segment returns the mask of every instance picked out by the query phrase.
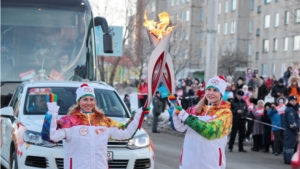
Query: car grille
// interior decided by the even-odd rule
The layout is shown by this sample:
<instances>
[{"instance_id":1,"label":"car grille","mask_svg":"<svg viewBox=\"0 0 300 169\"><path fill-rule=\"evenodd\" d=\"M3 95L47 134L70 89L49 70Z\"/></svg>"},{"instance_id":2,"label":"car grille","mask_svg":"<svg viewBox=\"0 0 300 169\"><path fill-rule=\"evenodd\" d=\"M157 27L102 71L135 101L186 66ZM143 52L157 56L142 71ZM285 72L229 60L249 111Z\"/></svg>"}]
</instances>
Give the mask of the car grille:
<instances>
[{"instance_id":1,"label":"car grille","mask_svg":"<svg viewBox=\"0 0 300 169\"><path fill-rule=\"evenodd\" d=\"M126 169L128 164L128 160L111 160L113 161L108 161L109 168L112 169ZM58 169L63 169L64 165L63 164L63 159L61 158L56 158L55 161L56 159L56 164Z\"/></svg>"},{"instance_id":2,"label":"car grille","mask_svg":"<svg viewBox=\"0 0 300 169\"><path fill-rule=\"evenodd\" d=\"M108 147L126 147L127 145L127 141L109 141L108 143ZM58 141L60 142L57 142L58 147L59 146L63 146L63 142L62 141Z\"/></svg>"},{"instance_id":3,"label":"car grille","mask_svg":"<svg viewBox=\"0 0 300 169\"><path fill-rule=\"evenodd\" d=\"M134 169L141 169L150 168L151 167L151 163L150 159L137 159L135 162Z\"/></svg>"},{"instance_id":4,"label":"car grille","mask_svg":"<svg viewBox=\"0 0 300 169\"><path fill-rule=\"evenodd\" d=\"M109 168L112 169L126 169L128 164L128 160L111 160L113 161L108 161Z\"/></svg>"},{"instance_id":5,"label":"car grille","mask_svg":"<svg viewBox=\"0 0 300 169\"><path fill-rule=\"evenodd\" d=\"M64 167L64 162L63 158L57 158L55 159L56 163L58 169L63 169Z\"/></svg>"},{"instance_id":6,"label":"car grille","mask_svg":"<svg viewBox=\"0 0 300 169\"><path fill-rule=\"evenodd\" d=\"M42 168L47 168L48 166L48 161L45 157L31 156L27 156L25 161L25 165L33 167Z\"/></svg>"}]
</instances>

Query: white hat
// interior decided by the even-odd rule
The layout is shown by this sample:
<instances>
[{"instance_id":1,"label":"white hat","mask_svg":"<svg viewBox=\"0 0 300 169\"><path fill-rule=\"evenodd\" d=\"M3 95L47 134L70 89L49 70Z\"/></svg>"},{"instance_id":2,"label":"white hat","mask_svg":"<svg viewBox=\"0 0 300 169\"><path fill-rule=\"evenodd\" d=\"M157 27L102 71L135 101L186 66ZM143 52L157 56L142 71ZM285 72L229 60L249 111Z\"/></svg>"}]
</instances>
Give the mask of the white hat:
<instances>
[{"instance_id":1,"label":"white hat","mask_svg":"<svg viewBox=\"0 0 300 169\"><path fill-rule=\"evenodd\" d=\"M227 82L226 82L224 77L222 76L216 76L210 79L209 80L206 86L206 90L207 89L212 87L216 89L220 92L223 97L227 86Z\"/></svg>"},{"instance_id":2,"label":"white hat","mask_svg":"<svg viewBox=\"0 0 300 169\"><path fill-rule=\"evenodd\" d=\"M94 88L88 86L88 84L82 84L76 91L76 96L77 94L76 99L77 103L81 98L87 96L91 96L95 98Z\"/></svg>"}]
</instances>

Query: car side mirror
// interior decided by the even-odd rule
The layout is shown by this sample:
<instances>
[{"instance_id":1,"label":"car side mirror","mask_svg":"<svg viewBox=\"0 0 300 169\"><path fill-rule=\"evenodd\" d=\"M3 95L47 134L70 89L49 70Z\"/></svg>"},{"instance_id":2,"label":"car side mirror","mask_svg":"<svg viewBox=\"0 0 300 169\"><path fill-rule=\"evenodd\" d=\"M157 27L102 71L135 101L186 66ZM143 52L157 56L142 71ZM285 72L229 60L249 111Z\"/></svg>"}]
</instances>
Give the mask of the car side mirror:
<instances>
[{"instance_id":1,"label":"car side mirror","mask_svg":"<svg viewBox=\"0 0 300 169\"><path fill-rule=\"evenodd\" d=\"M1 112L0 113L1 117L4 117L9 118L14 116L13 112L13 108L9 106L7 107L3 107L5 108L0 109Z\"/></svg>"},{"instance_id":2,"label":"car side mirror","mask_svg":"<svg viewBox=\"0 0 300 169\"><path fill-rule=\"evenodd\" d=\"M109 33L109 29L106 19L102 17L95 17L94 20L95 26L101 26L102 30L104 34L103 35L103 49L104 53L113 53L113 36Z\"/></svg>"}]
</instances>

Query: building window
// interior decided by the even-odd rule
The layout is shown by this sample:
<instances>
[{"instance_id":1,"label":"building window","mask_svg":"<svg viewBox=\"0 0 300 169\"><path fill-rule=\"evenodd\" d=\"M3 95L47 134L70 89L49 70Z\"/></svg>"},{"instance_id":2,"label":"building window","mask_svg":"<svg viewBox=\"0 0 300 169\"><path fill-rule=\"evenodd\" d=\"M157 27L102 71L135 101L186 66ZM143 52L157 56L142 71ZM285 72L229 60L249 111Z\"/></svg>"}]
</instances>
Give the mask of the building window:
<instances>
[{"instance_id":1,"label":"building window","mask_svg":"<svg viewBox=\"0 0 300 169\"><path fill-rule=\"evenodd\" d=\"M295 18L295 20L294 18L295 22L295 23L299 23L300 21L300 9L296 9L298 10L295 10L295 16L294 14Z\"/></svg>"},{"instance_id":2,"label":"building window","mask_svg":"<svg viewBox=\"0 0 300 169\"><path fill-rule=\"evenodd\" d=\"M176 5L179 5L179 0L176 0Z\"/></svg>"},{"instance_id":3,"label":"building window","mask_svg":"<svg viewBox=\"0 0 300 169\"><path fill-rule=\"evenodd\" d=\"M224 7L224 13L227 13L228 11L228 1L226 1Z\"/></svg>"},{"instance_id":4,"label":"building window","mask_svg":"<svg viewBox=\"0 0 300 169\"><path fill-rule=\"evenodd\" d=\"M218 14L221 14L221 6L222 6L220 1L218 4Z\"/></svg>"},{"instance_id":5,"label":"building window","mask_svg":"<svg viewBox=\"0 0 300 169\"><path fill-rule=\"evenodd\" d=\"M227 34L227 23L224 23L223 34Z\"/></svg>"},{"instance_id":6,"label":"building window","mask_svg":"<svg viewBox=\"0 0 300 169\"><path fill-rule=\"evenodd\" d=\"M226 54L226 45L224 43L222 46L222 56L225 56Z\"/></svg>"},{"instance_id":7,"label":"building window","mask_svg":"<svg viewBox=\"0 0 300 169\"><path fill-rule=\"evenodd\" d=\"M275 38L273 40L273 51L276 52L278 48L278 40L279 39Z\"/></svg>"},{"instance_id":8,"label":"building window","mask_svg":"<svg viewBox=\"0 0 300 169\"><path fill-rule=\"evenodd\" d=\"M256 36L260 36L260 29L257 29L256 32Z\"/></svg>"},{"instance_id":9,"label":"building window","mask_svg":"<svg viewBox=\"0 0 300 169\"><path fill-rule=\"evenodd\" d=\"M258 60L259 58L259 52L256 52L255 55L255 59Z\"/></svg>"},{"instance_id":10,"label":"building window","mask_svg":"<svg viewBox=\"0 0 300 169\"><path fill-rule=\"evenodd\" d=\"M202 8L200 11L200 20L203 21L204 19L204 10Z\"/></svg>"},{"instance_id":11,"label":"building window","mask_svg":"<svg viewBox=\"0 0 300 169\"><path fill-rule=\"evenodd\" d=\"M276 64L274 63L272 63L272 75L275 75L276 69Z\"/></svg>"},{"instance_id":12,"label":"building window","mask_svg":"<svg viewBox=\"0 0 300 169\"><path fill-rule=\"evenodd\" d=\"M296 36L294 36L294 50L299 50L300 48L300 35Z\"/></svg>"},{"instance_id":13,"label":"building window","mask_svg":"<svg viewBox=\"0 0 300 169\"><path fill-rule=\"evenodd\" d=\"M156 8L155 10L155 2L152 2L151 7L151 11L154 12L155 12Z\"/></svg>"},{"instance_id":14,"label":"building window","mask_svg":"<svg viewBox=\"0 0 300 169\"><path fill-rule=\"evenodd\" d=\"M189 21L189 10L187 10L185 14L185 20L188 21Z\"/></svg>"},{"instance_id":15,"label":"building window","mask_svg":"<svg viewBox=\"0 0 300 169\"><path fill-rule=\"evenodd\" d=\"M249 32L252 33L253 31L253 21L251 19L249 22Z\"/></svg>"},{"instance_id":16,"label":"building window","mask_svg":"<svg viewBox=\"0 0 300 169\"><path fill-rule=\"evenodd\" d=\"M286 51L288 50L288 37L285 37L283 43L284 41L283 48L284 46L283 50Z\"/></svg>"},{"instance_id":17,"label":"building window","mask_svg":"<svg viewBox=\"0 0 300 169\"><path fill-rule=\"evenodd\" d=\"M289 13L289 11L285 11L284 23L285 25L289 24L290 11Z\"/></svg>"},{"instance_id":18,"label":"building window","mask_svg":"<svg viewBox=\"0 0 300 169\"><path fill-rule=\"evenodd\" d=\"M184 4L185 0L181 0L181 4Z\"/></svg>"},{"instance_id":19,"label":"building window","mask_svg":"<svg viewBox=\"0 0 300 169\"><path fill-rule=\"evenodd\" d=\"M264 0L265 5L266 4L268 4L272 1L270 0Z\"/></svg>"},{"instance_id":20,"label":"building window","mask_svg":"<svg viewBox=\"0 0 300 169\"><path fill-rule=\"evenodd\" d=\"M234 50L234 45L235 44L231 43L229 45L229 53L230 55L233 54Z\"/></svg>"},{"instance_id":21,"label":"building window","mask_svg":"<svg viewBox=\"0 0 300 169\"><path fill-rule=\"evenodd\" d=\"M166 11L168 8L168 1L165 1L164 8Z\"/></svg>"},{"instance_id":22,"label":"building window","mask_svg":"<svg viewBox=\"0 0 300 169\"><path fill-rule=\"evenodd\" d=\"M230 33L235 33L235 21L231 21L231 28Z\"/></svg>"},{"instance_id":23,"label":"building window","mask_svg":"<svg viewBox=\"0 0 300 169\"><path fill-rule=\"evenodd\" d=\"M269 40L263 40L263 52L268 52L269 50Z\"/></svg>"},{"instance_id":24,"label":"building window","mask_svg":"<svg viewBox=\"0 0 300 169\"><path fill-rule=\"evenodd\" d=\"M279 13L276 13L274 19L274 27L278 27L279 25Z\"/></svg>"},{"instance_id":25,"label":"building window","mask_svg":"<svg viewBox=\"0 0 300 169\"><path fill-rule=\"evenodd\" d=\"M258 6L257 9L257 13L261 13L261 6Z\"/></svg>"},{"instance_id":26,"label":"building window","mask_svg":"<svg viewBox=\"0 0 300 169\"><path fill-rule=\"evenodd\" d=\"M174 0L171 0L171 6L174 6Z\"/></svg>"},{"instance_id":27,"label":"building window","mask_svg":"<svg viewBox=\"0 0 300 169\"><path fill-rule=\"evenodd\" d=\"M201 60L202 56L202 48L200 48L199 53L199 57Z\"/></svg>"},{"instance_id":28,"label":"building window","mask_svg":"<svg viewBox=\"0 0 300 169\"><path fill-rule=\"evenodd\" d=\"M217 29L219 35L220 33L220 24L218 24L218 31Z\"/></svg>"},{"instance_id":29,"label":"building window","mask_svg":"<svg viewBox=\"0 0 300 169\"><path fill-rule=\"evenodd\" d=\"M255 4L254 6L254 0L250 0L250 11L253 11L254 9Z\"/></svg>"},{"instance_id":30,"label":"building window","mask_svg":"<svg viewBox=\"0 0 300 169\"><path fill-rule=\"evenodd\" d=\"M248 47L248 56L251 56L252 54L252 44L249 44Z\"/></svg>"},{"instance_id":31,"label":"building window","mask_svg":"<svg viewBox=\"0 0 300 169\"><path fill-rule=\"evenodd\" d=\"M270 26L270 15L265 15L264 20L264 28L269 28Z\"/></svg>"},{"instance_id":32,"label":"building window","mask_svg":"<svg viewBox=\"0 0 300 169\"><path fill-rule=\"evenodd\" d=\"M231 0L231 6L230 4L231 8L231 12L232 11L236 10L236 0Z\"/></svg>"},{"instance_id":33,"label":"building window","mask_svg":"<svg viewBox=\"0 0 300 169\"><path fill-rule=\"evenodd\" d=\"M185 40L188 40L189 39L189 35L188 31L184 31Z\"/></svg>"},{"instance_id":34,"label":"building window","mask_svg":"<svg viewBox=\"0 0 300 169\"><path fill-rule=\"evenodd\" d=\"M262 76L267 76L267 64L261 64L261 72Z\"/></svg>"},{"instance_id":35,"label":"building window","mask_svg":"<svg viewBox=\"0 0 300 169\"><path fill-rule=\"evenodd\" d=\"M200 40L203 40L203 32L201 30L200 35Z\"/></svg>"}]
</instances>

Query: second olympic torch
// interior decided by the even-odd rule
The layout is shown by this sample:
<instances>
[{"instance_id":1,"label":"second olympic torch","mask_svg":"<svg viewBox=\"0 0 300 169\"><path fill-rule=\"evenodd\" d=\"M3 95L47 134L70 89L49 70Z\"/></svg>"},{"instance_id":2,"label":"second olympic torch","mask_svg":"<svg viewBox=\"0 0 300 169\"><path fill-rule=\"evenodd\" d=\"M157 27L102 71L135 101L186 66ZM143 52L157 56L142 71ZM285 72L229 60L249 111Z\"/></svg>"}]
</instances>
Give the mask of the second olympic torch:
<instances>
[{"instance_id":1,"label":"second olympic torch","mask_svg":"<svg viewBox=\"0 0 300 169\"><path fill-rule=\"evenodd\" d=\"M148 66L148 72L147 76L148 80L148 98L145 104L145 108L149 106L156 91L161 81L164 83L169 93L175 93L175 82L174 69L171 56L168 51L169 47L169 43L173 27L169 26L170 24L170 17L168 13L163 12L158 15L159 19L159 23L152 20L148 20L145 12L144 17L145 20L144 25L148 30L148 34L154 50L153 51L149 59Z\"/></svg>"}]
</instances>

